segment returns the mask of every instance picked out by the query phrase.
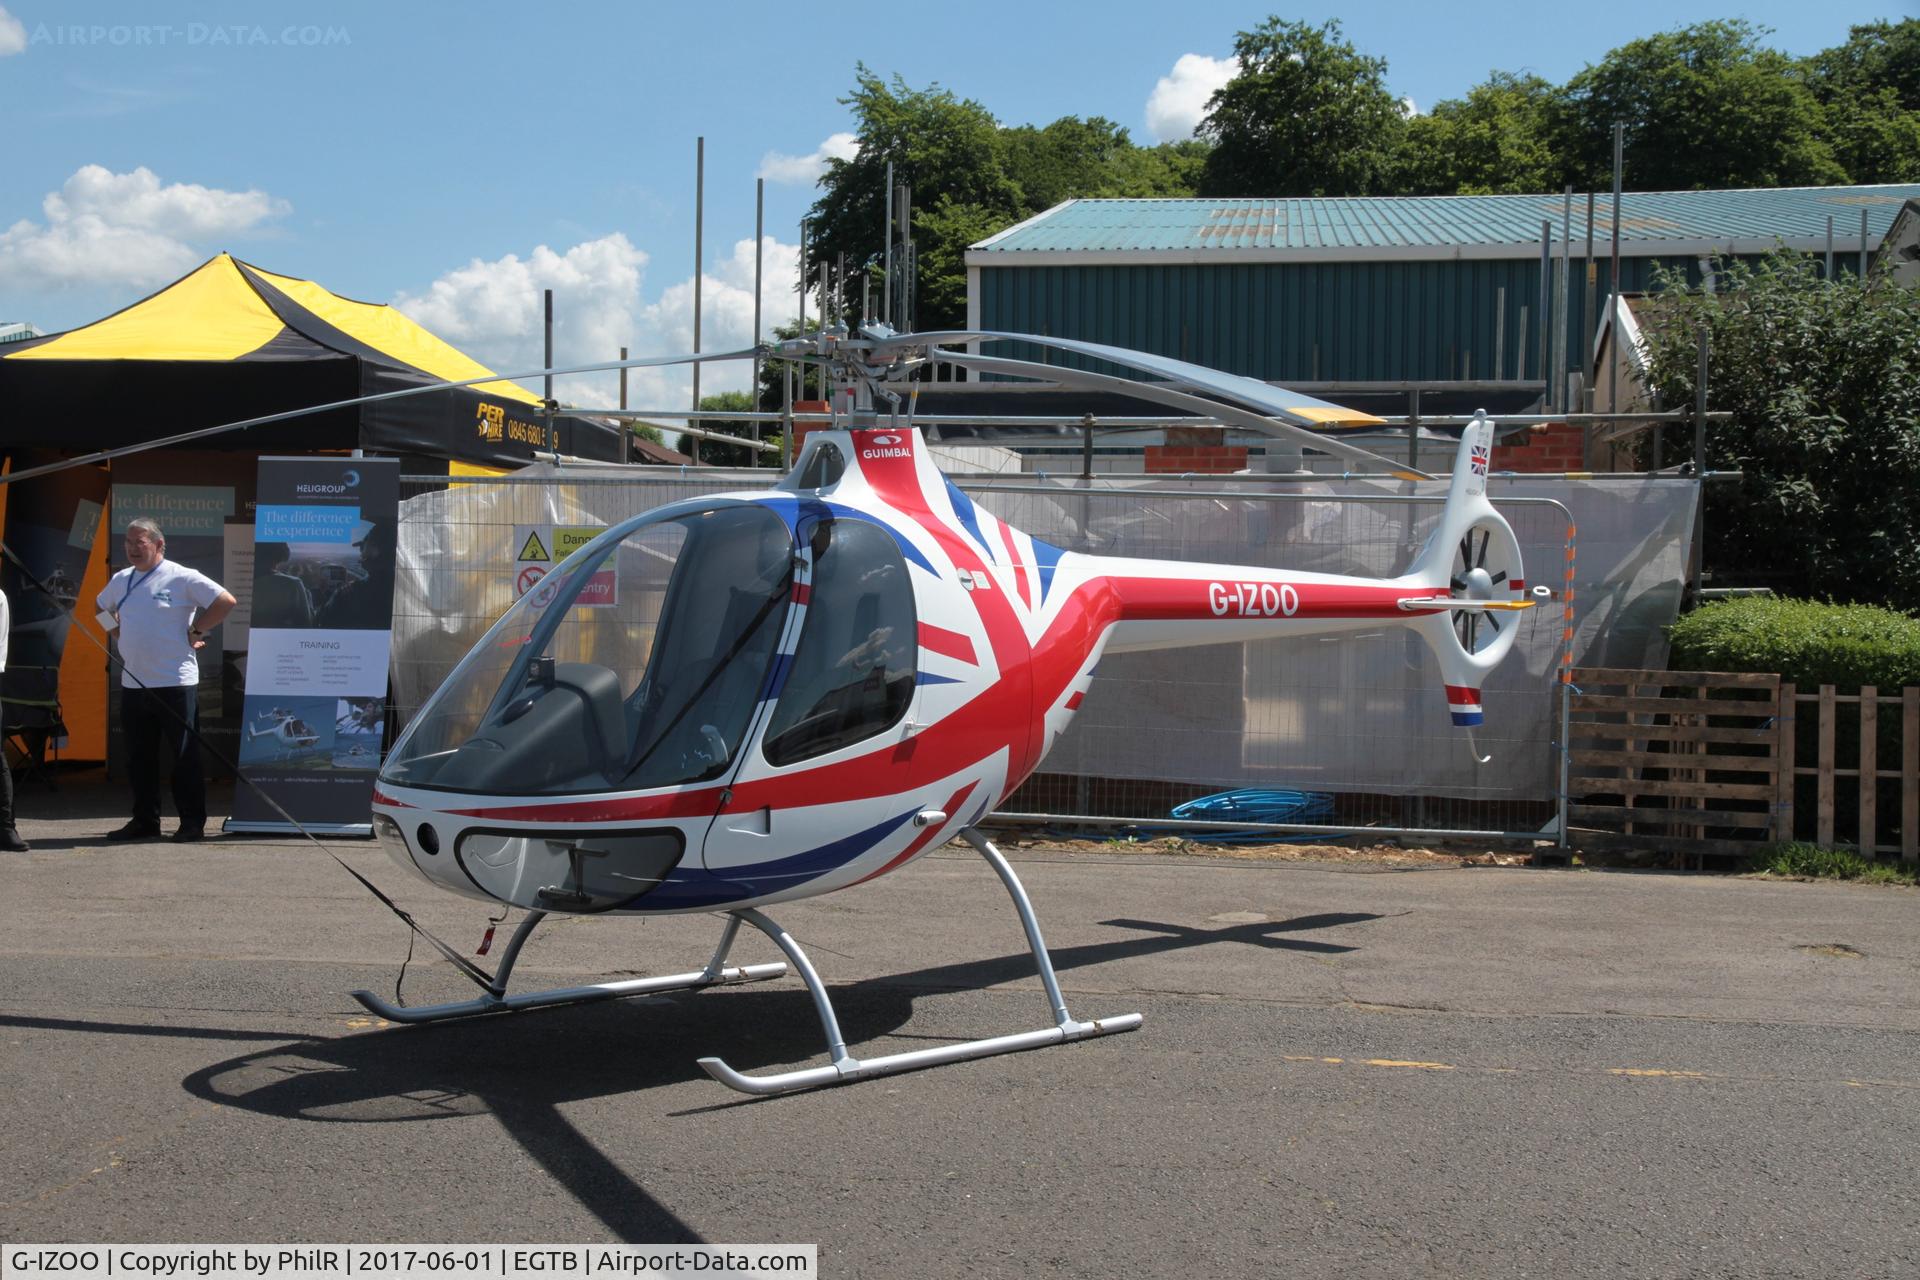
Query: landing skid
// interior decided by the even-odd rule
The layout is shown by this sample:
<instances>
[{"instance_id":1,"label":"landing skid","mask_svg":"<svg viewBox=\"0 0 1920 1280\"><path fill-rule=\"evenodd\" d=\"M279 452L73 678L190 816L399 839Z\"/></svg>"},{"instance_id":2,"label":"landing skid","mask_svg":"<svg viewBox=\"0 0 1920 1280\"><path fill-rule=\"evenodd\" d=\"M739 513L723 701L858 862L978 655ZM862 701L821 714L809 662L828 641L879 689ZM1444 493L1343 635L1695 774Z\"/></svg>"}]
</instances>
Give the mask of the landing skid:
<instances>
[{"instance_id":1,"label":"landing skid","mask_svg":"<svg viewBox=\"0 0 1920 1280\"><path fill-rule=\"evenodd\" d=\"M763 1076L744 1075L716 1057L699 1058L699 1065L717 1081L743 1093L767 1096L1134 1030L1143 1023L1139 1012L1085 1022L1074 1020L1068 1012L1031 904L1017 875L992 843L970 828L962 836L988 861L1010 894L1026 934L1054 1019L1051 1027L861 1060L849 1054L826 988L798 943L780 926L755 908L728 911L723 935L709 964L698 972L559 989L508 996L505 987L525 941L547 912L533 911L519 925L504 952L491 991L473 1000L418 1007L397 1006L364 989L351 993L359 1003L382 1018L398 1023L428 1023L703 987L767 980L786 973L787 963L726 967L724 963L743 921L765 933L787 957L809 990L827 1042L828 1065Z\"/></svg>"},{"instance_id":2,"label":"landing skid","mask_svg":"<svg viewBox=\"0 0 1920 1280\"><path fill-rule=\"evenodd\" d=\"M715 953L705 968L695 972L558 989L507 996L506 989L513 967L527 938L548 913L535 910L522 921L506 947L490 992L473 1000L415 1007L394 1004L364 989L351 993L362 1006L390 1022L413 1024L445 1021L526 1009L570 1005L712 986L769 980L783 975L788 967L783 963L725 967L725 959L738 933L739 919L730 915Z\"/></svg>"},{"instance_id":3,"label":"landing skid","mask_svg":"<svg viewBox=\"0 0 1920 1280\"><path fill-rule=\"evenodd\" d=\"M731 913L760 929L781 948L809 989L826 1038L830 1065L764 1076L749 1076L737 1071L718 1058L701 1058L699 1063L714 1079L740 1092L763 1095L807 1089L1133 1030L1142 1025L1142 1014L1134 1013L1088 1022L1076 1021L1069 1015L1032 907L1017 875L991 842L970 828L961 834L988 861L1007 889L1018 912L1050 1004L1054 1025L1043 1029L861 1060L849 1054L826 989L803 951L785 930L757 910L744 909Z\"/></svg>"}]
</instances>

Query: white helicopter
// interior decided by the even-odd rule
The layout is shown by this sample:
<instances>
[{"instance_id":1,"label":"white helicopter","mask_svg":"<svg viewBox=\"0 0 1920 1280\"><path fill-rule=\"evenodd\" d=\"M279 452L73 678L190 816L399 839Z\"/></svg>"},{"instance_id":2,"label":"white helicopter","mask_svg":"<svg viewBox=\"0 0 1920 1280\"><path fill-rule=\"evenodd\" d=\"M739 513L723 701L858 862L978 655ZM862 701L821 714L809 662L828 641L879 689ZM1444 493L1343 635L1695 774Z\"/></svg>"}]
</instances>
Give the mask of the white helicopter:
<instances>
[{"instance_id":1,"label":"white helicopter","mask_svg":"<svg viewBox=\"0 0 1920 1280\"><path fill-rule=\"evenodd\" d=\"M1439 527L1401 575L1383 579L1096 556L1061 550L997 520L939 473L901 404L908 380L929 361L1141 396L1408 477L1419 473L1322 433L1379 420L1264 383L1141 352L1031 335L965 331L911 335L872 325L852 334L840 326L759 353L823 365L832 379L834 427L810 433L791 473L774 488L672 503L606 529L507 611L410 721L381 769L373 801L375 834L398 863L455 894L528 909L483 997L414 1008L355 991L363 1005L393 1022L424 1022L777 977L787 964L727 965L741 923L767 934L807 986L827 1040L827 1065L753 1077L710 1057L699 1064L719 1081L749 1094L801 1089L1134 1029L1139 1013L1081 1021L1069 1015L1024 887L977 825L1030 774L1079 710L1096 666L1105 653L1406 626L1428 642L1454 723L1468 732L1481 721L1480 685L1513 645L1512 612L1531 606L1516 536L1485 495L1494 428L1482 412L1464 429ZM798 944L762 908L844 889L892 872L956 836L980 851L1012 895L1046 992L1053 1022L1037 1030L867 1059L849 1053L826 988ZM689 973L508 996L507 979L532 928L551 913L721 914L725 928L708 964ZM1003 340L1034 344L1146 374L1146 382L950 349ZM612 568L623 580L618 609L581 606L587 583Z\"/></svg>"},{"instance_id":2,"label":"white helicopter","mask_svg":"<svg viewBox=\"0 0 1920 1280\"><path fill-rule=\"evenodd\" d=\"M271 739L273 745L289 756L313 747L320 741L320 734L292 711L285 708L275 707L259 716L246 726L248 741L254 741L263 738Z\"/></svg>"}]
</instances>

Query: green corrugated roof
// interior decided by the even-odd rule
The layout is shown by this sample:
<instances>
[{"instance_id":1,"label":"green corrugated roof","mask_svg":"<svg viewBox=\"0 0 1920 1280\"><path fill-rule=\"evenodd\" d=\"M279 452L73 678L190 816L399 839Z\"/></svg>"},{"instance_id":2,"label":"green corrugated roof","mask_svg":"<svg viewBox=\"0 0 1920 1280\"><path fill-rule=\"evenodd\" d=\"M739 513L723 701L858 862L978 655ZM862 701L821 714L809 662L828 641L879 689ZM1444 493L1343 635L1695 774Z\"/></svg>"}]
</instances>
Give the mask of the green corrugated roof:
<instances>
[{"instance_id":1,"label":"green corrugated roof","mask_svg":"<svg viewBox=\"0 0 1920 1280\"><path fill-rule=\"evenodd\" d=\"M1538 249L1542 221L1551 220L1556 241L1562 233L1563 194L1478 196L1263 199L1089 199L1069 201L969 248L973 262L1044 253L1174 255L1191 262L1199 254L1336 257L1344 250L1368 257L1451 256L1451 251L1483 246L1502 256ZM1920 197L1920 183L1871 186L1636 193L1623 194L1620 233L1623 253L1672 253L1738 241L1743 252L1781 239L1801 249L1824 244L1830 216L1837 250L1858 247L1861 211L1866 211L1868 236L1877 246L1907 198ZM1596 196L1593 235L1598 246L1611 237L1611 193ZM1587 234L1585 193L1574 194L1571 238L1583 242Z\"/></svg>"}]
</instances>

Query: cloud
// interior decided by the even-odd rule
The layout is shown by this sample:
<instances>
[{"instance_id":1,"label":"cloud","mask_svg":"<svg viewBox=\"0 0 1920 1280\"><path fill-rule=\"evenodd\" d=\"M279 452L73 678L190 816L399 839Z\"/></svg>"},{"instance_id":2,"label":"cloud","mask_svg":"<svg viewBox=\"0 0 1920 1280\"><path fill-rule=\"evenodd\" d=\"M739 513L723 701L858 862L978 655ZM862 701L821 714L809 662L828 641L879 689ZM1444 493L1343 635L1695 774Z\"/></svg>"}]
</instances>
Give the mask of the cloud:
<instances>
[{"instance_id":1,"label":"cloud","mask_svg":"<svg viewBox=\"0 0 1920 1280\"><path fill-rule=\"evenodd\" d=\"M420 292L398 294L393 305L447 340L502 373L541 367L543 352L542 289L555 292L555 363L563 366L615 360L624 345L635 358L692 351L692 277L670 284L651 300L644 296L649 255L616 232L558 252L543 244L524 257L512 253L491 261L475 260L438 278ZM709 352L744 348L752 344L753 240L741 240L702 276L702 348ZM763 252L762 330L791 320L797 310L791 285L797 273L798 248L768 237ZM685 366L635 370L629 373L629 403L636 407L683 408L689 403L691 376ZM618 374L569 375L556 380L556 398L568 403L607 407L618 403ZM745 362L703 369L701 394L748 387L751 365Z\"/></svg>"},{"instance_id":2,"label":"cloud","mask_svg":"<svg viewBox=\"0 0 1920 1280\"><path fill-rule=\"evenodd\" d=\"M27 46L27 34L22 23L4 7L0 5L0 57L23 53Z\"/></svg>"},{"instance_id":3,"label":"cloud","mask_svg":"<svg viewBox=\"0 0 1920 1280\"><path fill-rule=\"evenodd\" d=\"M1190 139L1206 114L1207 104L1213 93L1240 72L1238 58L1216 59L1205 55L1188 53L1177 60L1170 74L1158 80L1146 104L1146 117L1149 131L1157 143Z\"/></svg>"},{"instance_id":4,"label":"cloud","mask_svg":"<svg viewBox=\"0 0 1920 1280\"><path fill-rule=\"evenodd\" d=\"M830 135L811 155L797 156L768 152L763 156L756 176L777 184L814 185L824 173L829 159L852 160L860 150L857 137L851 133L841 132Z\"/></svg>"},{"instance_id":5,"label":"cloud","mask_svg":"<svg viewBox=\"0 0 1920 1280\"><path fill-rule=\"evenodd\" d=\"M91 285L155 285L179 276L207 255L196 243L242 234L291 211L288 202L258 190L235 192L186 183L165 184L145 166L120 175L98 165L85 165L42 201L45 224L22 219L0 234L0 285L25 290Z\"/></svg>"}]
</instances>

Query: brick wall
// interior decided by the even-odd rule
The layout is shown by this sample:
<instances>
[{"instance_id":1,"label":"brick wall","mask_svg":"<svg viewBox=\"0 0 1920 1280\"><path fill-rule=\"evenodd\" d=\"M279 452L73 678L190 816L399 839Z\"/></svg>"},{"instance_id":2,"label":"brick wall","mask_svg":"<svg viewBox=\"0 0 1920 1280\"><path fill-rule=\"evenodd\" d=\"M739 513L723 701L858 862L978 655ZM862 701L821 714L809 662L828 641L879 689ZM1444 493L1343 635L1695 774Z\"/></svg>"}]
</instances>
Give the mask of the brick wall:
<instances>
[{"instance_id":1,"label":"brick wall","mask_svg":"<svg viewBox=\"0 0 1920 1280\"><path fill-rule=\"evenodd\" d=\"M1552 423L1533 427L1528 432L1508 437L1495 447L1491 462L1491 470L1527 473L1560 473L1588 470L1583 443L1583 429L1576 424Z\"/></svg>"},{"instance_id":2,"label":"brick wall","mask_svg":"<svg viewBox=\"0 0 1920 1280\"><path fill-rule=\"evenodd\" d=\"M790 455L797 460L803 450L807 436L817 430L826 429L826 424L795 422L794 433ZM829 402L822 400L796 400L793 406L795 413L827 413L830 408Z\"/></svg>"},{"instance_id":3,"label":"brick wall","mask_svg":"<svg viewBox=\"0 0 1920 1280\"><path fill-rule=\"evenodd\" d=\"M1247 447L1226 445L1224 428L1180 427L1166 430L1166 444L1145 447L1145 471L1149 474L1223 474L1244 470L1248 464Z\"/></svg>"}]
</instances>

